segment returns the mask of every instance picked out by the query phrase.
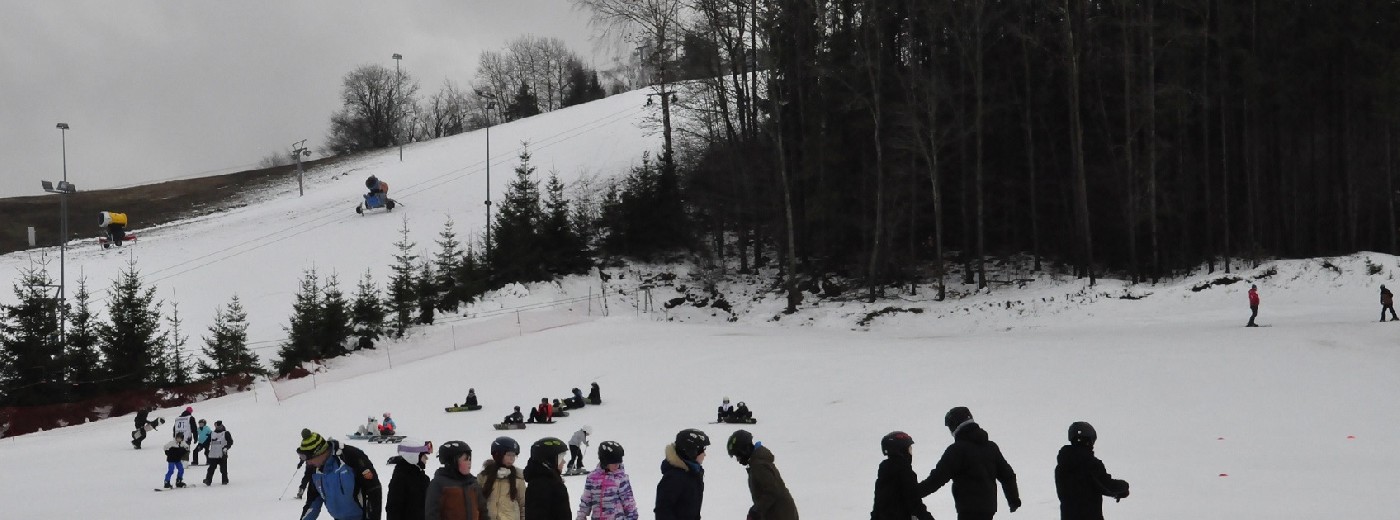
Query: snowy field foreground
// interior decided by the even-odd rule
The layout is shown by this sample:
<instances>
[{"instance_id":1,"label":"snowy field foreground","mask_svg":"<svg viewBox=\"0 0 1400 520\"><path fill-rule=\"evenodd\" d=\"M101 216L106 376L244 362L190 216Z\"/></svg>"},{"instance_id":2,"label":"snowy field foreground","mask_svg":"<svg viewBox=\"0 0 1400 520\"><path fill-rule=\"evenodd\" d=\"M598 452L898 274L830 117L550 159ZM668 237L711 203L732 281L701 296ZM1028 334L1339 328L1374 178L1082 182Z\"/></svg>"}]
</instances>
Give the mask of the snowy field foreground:
<instances>
[{"instance_id":1,"label":"snowy field foreground","mask_svg":"<svg viewBox=\"0 0 1400 520\"><path fill-rule=\"evenodd\" d=\"M138 518L149 520L296 518L300 505L285 486L294 475L299 430L304 427L342 438L367 416L392 411L403 433L435 441L464 440L474 448L478 465L497 432L489 427L511 408L599 381L605 404L514 435L525 446L546 435L564 438L586 423L595 429L594 442L621 441L644 519L650 516L663 448L680 428L702 427L714 440L707 463L705 518L743 518L748 506L744 470L723 454L722 443L735 426L707 424L721 396L749 402L761 421L750 430L772 450L805 519L865 518L870 509L881 435L899 428L915 437L915 468L925 475L951 438L940 422L947 407L969 405L1018 473L1024 505L1011 519L1058 519L1053 479L1055 456L1070 421L1090 420L1101 433L1097 451L1113 474L1132 483L1132 497L1105 506L1110 519L1393 518L1400 509L1400 409L1395 342L1400 326L1357 318L1375 308L1364 303L1333 305L1260 329L1242 329L1238 315L1203 321L1188 316L1180 306L1143 302L1158 309L1155 318L1063 320L1055 326L939 336L886 331L851 332L820 328L677 324L618 316L537 332L458 350L339 382L278 402L267 387L195 405L197 417L223 420L234 436L230 485L154 494L166 468L156 440L138 452L127 444L130 416L0 441L5 519ZM478 389L485 411L447 415L441 408L459 400L469 385ZM936 518L956 517L946 488L926 501ZM359 443L386 474L392 447ZM570 494L577 499L583 480L569 479Z\"/></svg>"}]
</instances>

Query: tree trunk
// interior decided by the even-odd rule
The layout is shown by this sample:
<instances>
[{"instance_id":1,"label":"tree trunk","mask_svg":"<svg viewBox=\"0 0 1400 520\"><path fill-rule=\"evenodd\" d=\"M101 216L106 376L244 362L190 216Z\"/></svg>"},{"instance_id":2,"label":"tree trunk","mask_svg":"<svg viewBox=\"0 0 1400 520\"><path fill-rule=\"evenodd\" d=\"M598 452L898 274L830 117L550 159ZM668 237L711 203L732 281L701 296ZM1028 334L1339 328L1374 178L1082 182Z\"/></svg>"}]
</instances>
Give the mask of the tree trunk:
<instances>
[{"instance_id":1,"label":"tree trunk","mask_svg":"<svg viewBox=\"0 0 1400 520\"><path fill-rule=\"evenodd\" d=\"M1137 232L1140 215L1135 158L1135 133L1132 116L1134 109L1132 86L1132 74L1133 68L1131 60L1132 50L1130 35L1130 23L1131 17L1128 10L1128 4L1134 0L1120 0L1122 55L1123 119L1124 149L1127 207L1126 227L1131 278L1133 283L1141 282L1142 277L1138 253L1138 241Z\"/></svg>"},{"instance_id":2,"label":"tree trunk","mask_svg":"<svg viewBox=\"0 0 1400 520\"><path fill-rule=\"evenodd\" d=\"M1030 67L1028 38L1023 38L1021 42L1022 52L1022 61L1025 80L1024 84L1023 119L1028 175L1028 183L1033 261L1033 272L1041 272L1040 237L1038 214L1037 173L1036 167L1032 112L1033 80Z\"/></svg>"},{"instance_id":3,"label":"tree trunk","mask_svg":"<svg viewBox=\"0 0 1400 520\"><path fill-rule=\"evenodd\" d=\"M975 156L975 175L974 186L976 210L976 255L978 279L978 288L983 289L987 287L985 267L985 218L983 188L983 150L984 146L983 123L983 92L984 88L983 57L983 19L985 7L985 0L970 0L975 2L973 18L973 32L975 40L972 45L974 54L973 61L975 106L974 111Z\"/></svg>"},{"instance_id":4,"label":"tree trunk","mask_svg":"<svg viewBox=\"0 0 1400 520\"><path fill-rule=\"evenodd\" d=\"M1203 229L1205 248L1204 252L1208 262L1208 272L1213 274L1215 270L1215 243L1211 216L1215 215L1211 189L1212 180L1210 174L1212 160L1211 156L1209 74L1211 30L1213 0L1207 0L1202 43L1203 47L1201 66L1201 112L1202 182L1205 206L1201 221Z\"/></svg>"},{"instance_id":5,"label":"tree trunk","mask_svg":"<svg viewBox=\"0 0 1400 520\"><path fill-rule=\"evenodd\" d=\"M1089 277L1091 287L1096 283L1093 268L1093 246L1088 203L1087 184L1083 144L1083 131L1080 108L1079 50L1075 42L1074 31L1075 20L1083 13L1071 11L1071 0L1064 0L1065 14L1064 23L1070 69L1068 74L1070 97L1070 114L1071 148L1074 166L1074 175L1075 213L1081 242L1080 275Z\"/></svg>"},{"instance_id":6,"label":"tree trunk","mask_svg":"<svg viewBox=\"0 0 1400 520\"><path fill-rule=\"evenodd\" d=\"M1393 173L1392 145L1391 136L1392 124L1385 123L1384 139L1385 161L1384 167L1386 192L1388 232L1389 240L1389 254L1400 254L1400 250L1397 246L1397 226L1395 210L1395 195Z\"/></svg>"},{"instance_id":7,"label":"tree trunk","mask_svg":"<svg viewBox=\"0 0 1400 520\"><path fill-rule=\"evenodd\" d=\"M1156 108L1156 95L1155 46L1154 4L1157 0L1146 0L1146 24L1147 42L1146 46L1148 75L1147 86L1148 170L1148 194L1151 242L1151 276L1154 284L1158 282L1160 275L1159 227L1159 218L1157 202L1157 175L1156 171L1157 161Z\"/></svg>"}]
</instances>

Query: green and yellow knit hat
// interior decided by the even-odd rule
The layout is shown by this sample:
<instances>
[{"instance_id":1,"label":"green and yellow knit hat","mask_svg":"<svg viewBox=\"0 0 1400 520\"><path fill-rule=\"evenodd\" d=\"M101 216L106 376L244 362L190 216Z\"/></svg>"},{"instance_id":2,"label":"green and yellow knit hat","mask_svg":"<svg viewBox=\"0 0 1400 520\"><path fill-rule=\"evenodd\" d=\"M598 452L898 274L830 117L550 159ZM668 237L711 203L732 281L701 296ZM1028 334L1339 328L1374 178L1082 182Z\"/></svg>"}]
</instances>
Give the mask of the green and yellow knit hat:
<instances>
[{"instance_id":1,"label":"green and yellow knit hat","mask_svg":"<svg viewBox=\"0 0 1400 520\"><path fill-rule=\"evenodd\" d=\"M306 459L314 458L325 452L329 449L329 443L320 435L308 429L303 429L301 433L302 440L298 449L297 453Z\"/></svg>"}]
</instances>

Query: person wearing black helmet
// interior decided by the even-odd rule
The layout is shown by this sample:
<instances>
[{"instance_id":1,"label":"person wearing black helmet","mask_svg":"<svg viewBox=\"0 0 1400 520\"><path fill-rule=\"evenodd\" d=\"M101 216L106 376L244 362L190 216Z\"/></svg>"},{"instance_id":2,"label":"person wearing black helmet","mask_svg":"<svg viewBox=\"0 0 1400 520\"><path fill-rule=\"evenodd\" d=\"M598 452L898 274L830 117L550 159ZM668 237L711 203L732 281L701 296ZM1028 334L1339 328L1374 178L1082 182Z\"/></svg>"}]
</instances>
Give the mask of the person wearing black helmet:
<instances>
[{"instance_id":1,"label":"person wearing black helmet","mask_svg":"<svg viewBox=\"0 0 1400 520\"><path fill-rule=\"evenodd\" d=\"M706 448L710 443L709 437L702 431L695 429L684 429L677 434L674 442L665 448L665 459L661 465L662 476L657 487L655 511L655 520L700 520L704 489L703 476L703 464Z\"/></svg>"},{"instance_id":2,"label":"person wearing black helmet","mask_svg":"<svg viewBox=\"0 0 1400 520\"><path fill-rule=\"evenodd\" d=\"M920 493L926 496L952 481L952 492L959 520L990 520L997 511L996 484L1000 482L1011 513L1021 506L1015 473L1005 459L996 443L989 440L988 434L975 422L969 409L965 407L954 407L945 416L945 423L955 440L946 450L928 477L920 483Z\"/></svg>"},{"instance_id":3,"label":"person wearing black helmet","mask_svg":"<svg viewBox=\"0 0 1400 520\"><path fill-rule=\"evenodd\" d=\"M568 449L562 440L552 437L545 437L535 442L531 447L530 457L524 472L524 477L530 489L526 495L525 512L525 520L571 520L570 500L562 475Z\"/></svg>"},{"instance_id":4,"label":"person wearing black helmet","mask_svg":"<svg viewBox=\"0 0 1400 520\"><path fill-rule=\"evenodd\" d=\"M1060 499L1061 520L1104 520L1102 497L1107 496L1120 500L1129 496L1129 486L1126 481L1113 479L1101 461L1094 455L1093 448L1098 434L1088 422L1075 422L1069 427L1068 436L1070 444L1062 447L1058 455L1055 471L1056 490Z\"/></svg>"},{"instance_id":5,"label":"person wearing black helmet","mask_svg":"<svg viewBox=\"0 0 1400 520\"><path fill-rule=\"evenodd\" d=\"M886 458L879 467L875 484L874 503L871 514L871 520L934 520L921 499L927 495L919 490L917 477L912 467L912 436L902 431L894 431L881 438L881 449Z\"/></svg>"},{"instance_id":6,"label":"person wearing black helmet","mask_svg":"<svg viewBox=\"0 0 1400 520\"><path fill-rule=\"evenodd\" d=\"M522 520L525 505L526 485L522 472L515 464L520 451L520 446L513 438L502 436L493 441L490 449L491 459L486 462L478 476L487 500L490 520Z\"/></svg>"},{"instance_id":7,"label":"person wearing black helmet","mask_svg":"<svg viewBox=\"0 0 1400 520\"><path fill-rule=\"evenodd\" d=\"M594 405L600 405L601 401L600 388L597 382L593 382L591 385L590 391L587 397L588 403Z\"/></svg>"},{"instance_id":8,"label":"person wearing black helmet","mask_svg":"<svg viewBox=\"0 0 1400 520\"><path fill-rule=\"evenodd\" d=\"M519 406L515 406L513 413L507 416L503 420L504 424L524 424L524 419Z\"/></svg>"},{"instance_id":9,"label":"person wearing black helmet","mask_svg":"<svg viewBox=\"0 0 1400 520\"><path fill-rule=\"evenodd\" d=\"M478 398L473 388L469 388L469 391L467 395L464 399L461 405L463 407L471 408L479 406Z\"/></svg>"},{"instance_id":10,"label":"person wearing black helmet","mask_svg":"<svg viewBox=\"0 0 1400 520\"><path fill-rule=\"evenodd\" d=\"M591 518L595 520L638 520L639 514L630 480L622 464L624 453L623 447L615 441L603 441L598 448L599 466L586 477L584 490L581 497L576 519L585 520Z\"/></svg>"},{"instance_id":11,"label":"person wearing black helmet","mask_svg":"<svg viewBox=\"0 0 1400 520\"><path fill-rule=\"evenodd\" d=\"M755 442L751 433L741 429L732 433L727 442L727 453L742 465L746 466L749 477L748 483L753 503L749 511L748 518L752 520L798 520L798 513L795 503L779 471L774 463L775 459L771 451L760 442Z\"/></svg>"},{"instance_id":12,"label":"person wearing black helmet","mask_svg":"<svg viewBox=\"0 0 1400 520\"><path fill-rule=\"evenodd\" d=\"M424 518L428 520L486 520L489 516L487 502L475 477L471 472L472 449L465 442L453 440L444 444L438 448L438 459L442 467L437 470L426 493L425 514Z\"/></svg>"}]
</instances>

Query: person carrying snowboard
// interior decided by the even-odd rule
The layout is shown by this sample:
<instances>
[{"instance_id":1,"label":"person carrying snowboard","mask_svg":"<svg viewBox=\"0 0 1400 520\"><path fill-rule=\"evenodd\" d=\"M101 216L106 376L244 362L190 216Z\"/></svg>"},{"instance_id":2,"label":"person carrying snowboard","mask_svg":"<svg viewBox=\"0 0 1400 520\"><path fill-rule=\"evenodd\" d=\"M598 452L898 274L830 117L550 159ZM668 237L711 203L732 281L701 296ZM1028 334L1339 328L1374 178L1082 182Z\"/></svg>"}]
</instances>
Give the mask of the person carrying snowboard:
<instances>
[{"instance_id":1,"label":"person carrying snowboard","mask_svg":"<svg viewBox=\"0 0 1400 520\"><path fill-rule=\"evenodd\" d=\"M515 466L521 447L513 438L503 436L495 439L491 445L491 459L486 462L477 477L487 501L490 520L523 520L527 487L522 471Z\"/></svg>"},{"instance_id":2,"label":"person carrying snowboard","mask_svg":"<svg viewBox=\"0 0 1400 520\"><path fill-rule=\"evenodd\" d=\"M748 484L753 504L749 510L748 518L755 520L798 520L799 516L795 502L774 462L775 458L771 451L760 442L755 442L751 433L741 429L732 433L727 442L727 452L729 456L736 459L741 465L746 466L749 477Z\"/></svg>"},{"instance_id":3,"label":"person carrying snowboard","mask_svg":"<svg viewBox=\"0 0 1400 520\"><path fill-rule=\"evenodd\" d=\"M1005 459L996 443L989 440L988 434L975 422L969 408L959 406L951 409L945 416L945 423L955 440L946 450L930 474L920 485L920 493L927 496L952 480L952 492L959 520L990 520L997 511L996 485L999 481L1011 512L1015 512L1021 506L1015 473Z\"/></svg>"},{"instance_id":4,"label":"person carrying snowboard","mask_svg":"<svg viewBox=\"0 0 1400 520\"><path fill-rule=\"evenodd\" d=\"M569 450L571 457L568 463L568 469L572 472L583 473L583 455L582 451L584 447L589 446L589 442L588 438L591 434L592 429L591 426L585 425L571 436L569 443Z\"/></svg>"},{"instance_id":5,"label":"person carrying snowboard","mask_svg":"<svg viewBox=\"0 0 1400 520\"><path fill-rule=\"evenodd\" d=\"M137 410L134 420L134 424L135 428L132 434L132 444L135 449L141 449L141 445L146 437L148 432L156 429L159 425L164 423L163 419L148 420L149 413L155 409L152 407L144 407Z\"/></svg>"},{"instance_id":6,"label":"person carrying snowboard","mask_svg":"<svg viewBox=\"0 0 1400 520\"><path fill-rule=\"evenodd\" d=\"M227 485L229 481L227 471L227 459L228 451L233 445L233 439L220 420L216 420L214 430L210 433L207 443L208 468L203 483L207 486L211 486L216 467L220 473L222 485Z\"/></svg>"},{"instance_id":7,"label":"person carrying snowboard","mask_svg":"<svg viewBox=\"0 0 1400 520\"><path fill-rule=\"evenodd\" d=\"M1095 429L1087 422L1075 422L1069 427L1068 435L1070 444L1062 447L1059 452L1055 472L1056 491L1060 502L1061 520L1103 520L1103 497L1108 496L1120 500L1129 496L1129 486L1126 481L1113 479L1107 472L1103 463L1094 455L1093 448L1097 438Z\"/></svg>"},{"instance_id":8,"label":"person carrying snowboard","mask_svg":"<svg viewBox=\"0 0 1400 520\"><path fill-rule=\"evenodd\" d=\"M1258 310L1260 303L1260 299L1257 290L1257 285L1252 285L1248 293L1249 304L1251 312L1251 315L1246 327L1257 327L1255 320L1258 314Z\"/></svg>"},{"instance_id":9,"label":"person carrying snowboard","mask_svg":"<svg viewBox=\"0 0 1400 520\"><path fill-rule=\"evenodd\" d=\"M203 418L198 421L198 428L196 432L196 444L192 454L192 459L191 466L199 466L199 455L201 451L205 453L207 460L209 457L209 437L212 431Z\"/></svg>"},{"instance_id":10,"label":"person carrying snowboard","mask_svg":"<svg viewBox=\"0 0 1400 520\"><path fill-rule=\"evenodd\" d=\"M164 478L164 489L172 489L170 478L172 474L176 474L176 482L174 487L184 488L185 484L183 483L184 467L183 463L189 454L189 444L185 442L185 435L178 432L173 432L171 441L163 447L167 462L167 471Z\"/></svg>"},{"instance_id":11,"label":"person carrying snowboard","mask_svg":"<svg viewBox=\"0 0 1400 520\"><path fill-rule=\"evenodd\" d=\"M624 452L623 448L619 443L612 441L603 441L598 449L599 461L598 467L586 477L584 490L581 496L576 520L606 520L639 520L639 513L630 481L622 464Z\"/></svg>"},{"instance_id":12,"label":"person carrying snowboard","mask_svg":"<svg viewBox=\"0 0 1400 520\"><path fill-rule=\"evenodd\" d=\"M423 520L426 495L430 480L425 471L426 463L433 451L432 442L405 442L398 445L396 455L386 462L394 468L385 502L386 520Z\"/></svg>"},{"instance_id":13,"label":"person carrying snowboard","mask_svg":"<svg viewBox=\"0 0 1400 520\"><path fill-rule=\"evenodd\" d=\"M454 440L443 444L438 450L438 459L442 466L435 473L426 493L424 518L428 520L485 520L489 518L488 506L480 485L471 471L471 449L465 442Z\"/></svg>"},{"instance_id":14,"label":"person carrying snowboard","mask_svg":"<svg viewBox=\"0 0 1400 520\"><path fill-rule=\"evenodd\" d=\"M917 477L912 467L912 437L903 431L894 431L881 438L881 449L886 458L879 466L875 483L874 502L870 518L874 520L934 520L921 498L928 495L919 489Z\"/></svg>"},{"instance_id":15,"label":"person carrying snowboard","mask_svg":"<svg viewBox=\"0 0 1400 520\"><path fill-rule=\"evenodd\" d=\"M1396 312L1393 305L1393 293L1387 289L1385 285L1380 285L1380 302L1382 306L1380 322L1386 322L1386 310L1390 312L1392 320L1400 321L1400 317L1396 317Z\"/></svg>"},{"instance_id":16,"label":"person carrying snowboard","mask_svg":"<svg viewBox=\"0 0 1400 520\"><path fill-rule=\"evenodd\" d=\"M568 450L562 440L552 437L546 437L535 442L531 447L531 453L523 474L529 489L525 496L525 520L570 520L571 509L568 491L562 476L565 463L564 455Z\"/></svg>"},{"instance_id":17,"label":"person carrying snowboard","mask_svg":"<svg viewBox=\"0 0 1400 520\"><path fill-rule=\"evenodd\" d=\"M300 520L317 520L323 508L335 520L381 520L382 488L375 468L365 453L357 448L327 439L308 429L303 429L297 453L309 466L315 468L312 477L312 490L301 514Z\"/></svg>"}]
</instances>

